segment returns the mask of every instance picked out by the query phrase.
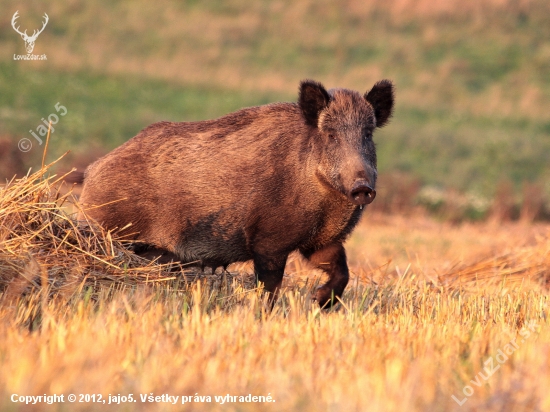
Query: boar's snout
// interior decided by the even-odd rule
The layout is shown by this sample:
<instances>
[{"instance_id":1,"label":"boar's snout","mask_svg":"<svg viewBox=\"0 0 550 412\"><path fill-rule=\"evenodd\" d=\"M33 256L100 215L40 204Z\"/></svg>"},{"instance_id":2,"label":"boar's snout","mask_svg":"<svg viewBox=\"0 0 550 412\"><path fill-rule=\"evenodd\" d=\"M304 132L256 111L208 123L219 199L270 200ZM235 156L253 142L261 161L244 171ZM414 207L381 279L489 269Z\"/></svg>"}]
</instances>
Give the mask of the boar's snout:
<instances>
[{"instance_id":1,"label":"boar's snout","mask_svg":"<svg viewBox=\"0 0 550 412\"><path fill-rule=\"evenodd\" d=\"M366 205L371 203L375 199L376 195L376 191L370 186L368 181L364 180L357 180L354 184L350 192L350 196L353 202L357 205Z\"/></svg>"}]
</instances>

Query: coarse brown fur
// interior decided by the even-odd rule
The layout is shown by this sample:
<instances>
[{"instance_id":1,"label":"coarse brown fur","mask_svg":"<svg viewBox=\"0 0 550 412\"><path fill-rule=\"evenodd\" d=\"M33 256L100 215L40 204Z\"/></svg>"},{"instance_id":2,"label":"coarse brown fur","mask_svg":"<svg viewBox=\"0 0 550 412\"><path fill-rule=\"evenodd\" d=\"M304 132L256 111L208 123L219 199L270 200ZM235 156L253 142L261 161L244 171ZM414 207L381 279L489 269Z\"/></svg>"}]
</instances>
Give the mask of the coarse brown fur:
<instances>
[{"instance_id":1,"label":"coarse brown fur","mask_svg":"<svg viewBox=\"0 0 550 412\"><path fill-rule=\"evenodd\" d=\"M149 256L160 255L215 268L239 261L254 260L256 277L274 297L280 287L287 256L297 249L317 267L329 274L329 281L317 291L316 297L321 306L343 293L349 277L343 243L360 218L364 206L374 200L376 179L376 155L372 135L374 129L387 123L393 108L393 85L387 80L379 82L365 95L345 89L325 90L320 83L307 80L301 83L298 103L278 103L244 109L215 120L196 122L158 122L144 129L139 134L88 167L85 173L81 202L88 205L107 205L89 210L89 214L108 228L121 228L131 223L127 231L134 233L134 239L148 245L140 251Z\"/></svg>"}]
</instances>

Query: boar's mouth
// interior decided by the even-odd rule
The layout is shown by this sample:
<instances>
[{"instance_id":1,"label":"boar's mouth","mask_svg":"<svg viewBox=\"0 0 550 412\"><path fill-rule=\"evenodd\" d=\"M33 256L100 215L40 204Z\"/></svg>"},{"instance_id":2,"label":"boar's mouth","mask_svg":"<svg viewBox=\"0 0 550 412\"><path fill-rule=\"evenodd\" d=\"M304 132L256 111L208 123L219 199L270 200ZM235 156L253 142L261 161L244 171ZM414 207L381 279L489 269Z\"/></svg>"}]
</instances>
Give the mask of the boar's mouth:
<instances>
[{"instance_id":1,"label":"boar's mouth","mask_svg":"<svg viewBox=\"0 0 550 412\"><path fill-rule=\"evenodd\" d=\"M364 181L360 181L355 183L350 193L351 198L353 203L357 205L366 205L372 203L376 196L376 191L372 188Z\"/></svg>"}]
</instances>

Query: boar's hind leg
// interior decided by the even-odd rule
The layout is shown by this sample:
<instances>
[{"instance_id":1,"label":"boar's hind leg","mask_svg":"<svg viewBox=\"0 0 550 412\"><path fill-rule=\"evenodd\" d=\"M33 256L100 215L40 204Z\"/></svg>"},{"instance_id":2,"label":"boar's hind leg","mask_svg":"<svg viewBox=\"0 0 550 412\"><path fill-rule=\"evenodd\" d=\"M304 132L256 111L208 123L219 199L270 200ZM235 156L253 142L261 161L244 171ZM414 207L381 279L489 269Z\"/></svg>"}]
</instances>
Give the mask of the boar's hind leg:
<instances>
[{"instance_id":1,"label":"boar's hind leg","mask_svg":"<svg viewBox=\"0 0 550 412\"><path fill-rule=\"evenodd\" d=\"M264 290L270 293L270 302L272 306L278 298L279 291L282 283L287 256L285 256L274 258L267 257L259 254L255 254L254 259L254 266L256 277L256 281L264 283Z\"/></svg>"},{"instance_id":2,"label":"boar's hind leg","mask_svg":"<svg viewBox=\"0 0 550 412\"><path fill-rule=\"evenodd\" d=\"M349 280L349 274L344 247L342 244L337 243L316 251L308 253L302 253L315 267L324 271L328 274L329 278L328 282L317 289L315 298L321 307L330 306L336 302L336 296L340 298ZM335 301L331 303L332 298Z\"/></svg>"},{"instance_id":3,"label":"boar's hind leg","mask_svg":"<svg viewBox=\"0 0 550 412\"><path fill-rule=\"evenodd\" d=\"M157 263L161 264L165 264L173 262L179 262L180 258L173 253L167 250L149 245L143 244L136 244L132 247L135 254L149 260L157 259Z\"/></svg>"}]
</instances>

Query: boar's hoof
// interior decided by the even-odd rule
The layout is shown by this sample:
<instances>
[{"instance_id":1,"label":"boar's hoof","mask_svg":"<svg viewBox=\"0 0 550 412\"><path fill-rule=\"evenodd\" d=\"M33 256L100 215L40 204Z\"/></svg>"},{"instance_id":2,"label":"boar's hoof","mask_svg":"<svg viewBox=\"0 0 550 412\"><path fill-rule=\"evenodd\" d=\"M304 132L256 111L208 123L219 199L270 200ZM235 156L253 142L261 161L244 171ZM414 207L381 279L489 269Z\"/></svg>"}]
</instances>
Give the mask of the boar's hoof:
<instances>
[{"instance_id":1,"label":"boar's hoof","mask_svg":"<svg viewBox=\"0 0 550 412\"><path fill-rule=\"evenodd\" d=\"M372 188L364 181L360 181L355 183L352 189L350 194L353 202L358 205L365 205L369 204L373 201L376 196L376 191Z\"/></svg>"}]
</instances>

